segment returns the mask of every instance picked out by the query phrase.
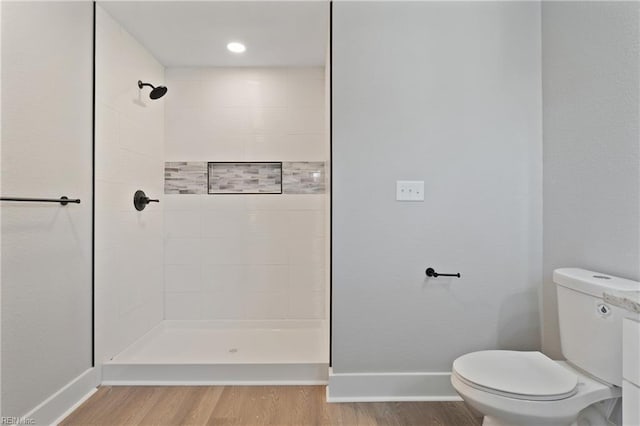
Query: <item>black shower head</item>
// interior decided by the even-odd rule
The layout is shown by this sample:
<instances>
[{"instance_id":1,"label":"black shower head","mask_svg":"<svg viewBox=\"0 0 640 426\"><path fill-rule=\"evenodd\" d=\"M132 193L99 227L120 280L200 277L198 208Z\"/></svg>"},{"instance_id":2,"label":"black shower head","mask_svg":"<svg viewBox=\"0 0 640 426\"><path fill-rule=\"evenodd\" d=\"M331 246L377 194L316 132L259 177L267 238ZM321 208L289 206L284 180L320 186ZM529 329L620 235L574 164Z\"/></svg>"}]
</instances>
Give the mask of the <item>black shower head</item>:
<instances>
[{"instance_id":1,"label":"black shower head","mask_svg":"<svg viewBox=\"0 0 640 426\"><path fill-rule=\"evenodd\" d=\"M150 98L154 100L160 98L165 95L168 89L164 86L159 86L155 87L152 85L148 83L143 83L143 82L139 80L138 82L138 86L141 90L144 86L148 86L152 88L151 92L150 93Z\"/></svg>"}]
</instances>

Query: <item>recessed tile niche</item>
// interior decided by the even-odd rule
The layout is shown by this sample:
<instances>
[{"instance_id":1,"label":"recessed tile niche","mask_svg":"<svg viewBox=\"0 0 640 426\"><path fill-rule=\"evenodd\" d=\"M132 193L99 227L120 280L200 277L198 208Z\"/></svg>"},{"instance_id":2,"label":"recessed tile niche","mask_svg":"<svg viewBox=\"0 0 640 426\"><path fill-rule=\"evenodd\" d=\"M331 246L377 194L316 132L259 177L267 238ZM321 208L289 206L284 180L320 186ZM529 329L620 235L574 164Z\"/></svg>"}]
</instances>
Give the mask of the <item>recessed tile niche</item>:
<instances>
[{"instance_id":1,"label":"recessed tile niche","mask_svg":"<svg viewBox=\"0 0 640 426\"><path fill-rule=\"evenodd\" d=\"M282 162L208 162L208 194L282 194Z\"/></svg>"}]
</instances>

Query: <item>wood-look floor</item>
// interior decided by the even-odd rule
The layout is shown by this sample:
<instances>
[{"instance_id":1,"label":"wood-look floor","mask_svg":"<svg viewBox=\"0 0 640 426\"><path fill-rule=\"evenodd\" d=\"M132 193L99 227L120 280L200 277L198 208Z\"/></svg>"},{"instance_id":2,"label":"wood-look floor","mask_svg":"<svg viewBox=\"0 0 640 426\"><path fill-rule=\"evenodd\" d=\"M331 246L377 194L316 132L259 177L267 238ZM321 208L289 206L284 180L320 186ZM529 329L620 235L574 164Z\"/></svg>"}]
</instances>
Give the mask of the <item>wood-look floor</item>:
<instances>
[{"instance_id":1,"label":"wood-look floor","mask_svg":"<svg viewBox=\"0 0 640 426\"><path fill-rule=\"evenodd\" d=\"M481 425L482 419L474 414L461 402L391 402L369 403L326 403L325 386L272 386L160 387L116 387L104 386L60 424L65 426L78 425L86 426L93 425L204 425L249 426L270 425L274 426L339 425L350 426L363 425L398 426L411 425L456 426Z\"/></svg>"}]
</instances>

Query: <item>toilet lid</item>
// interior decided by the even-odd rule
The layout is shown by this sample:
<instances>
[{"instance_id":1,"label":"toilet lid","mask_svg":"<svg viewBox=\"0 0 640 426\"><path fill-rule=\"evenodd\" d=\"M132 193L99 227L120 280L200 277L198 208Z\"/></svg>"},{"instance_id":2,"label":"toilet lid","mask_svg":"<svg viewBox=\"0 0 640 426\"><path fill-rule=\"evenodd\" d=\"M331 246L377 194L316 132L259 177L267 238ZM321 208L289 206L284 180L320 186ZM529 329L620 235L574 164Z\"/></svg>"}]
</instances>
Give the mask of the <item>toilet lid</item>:
<instances>
[{"instance_id":1,"label":"toilet lid","mask_svg":"<svg viewBox=\"0 0 640 426\"><path fill-rule=\"evenodd\" d=\"M577 375L566 369L540 352L530 352L491 350L471 353L461 356L453 362L453 372L466 381L485 389L507 394L513 394L515 398L545 399L562 399L575 394L578 381Z\"/></svg>"}]
</instances>

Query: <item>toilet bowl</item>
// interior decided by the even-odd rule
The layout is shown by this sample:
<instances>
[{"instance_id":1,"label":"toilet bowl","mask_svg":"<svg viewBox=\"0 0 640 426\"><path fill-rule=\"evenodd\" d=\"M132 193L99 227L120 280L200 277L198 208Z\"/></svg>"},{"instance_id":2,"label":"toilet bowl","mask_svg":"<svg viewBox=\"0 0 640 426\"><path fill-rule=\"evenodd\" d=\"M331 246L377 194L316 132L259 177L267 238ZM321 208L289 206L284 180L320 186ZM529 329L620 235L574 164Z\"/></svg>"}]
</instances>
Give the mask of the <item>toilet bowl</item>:
<instances>
[{"instance_id":1,"label":"toilet bowl","mask_svg":"<svg viewBox=\"0 0 640 426\"><path fill-rule=\"evenodd\" d=\"M557 288L560 337L562 352L568 361L554 361L539 352L495 350L473 352L460 357L453 362L451 382L464 401L484 415L484 426L557 426L580 425L598 426L611 424L607 419L615 419L620 409L622 374L622 322L624 315L622 308L608 304L602 295L607 292L626 291L640 291L640 282L632 281L578 268L562 268L554 271L553 278Z\"/></svg>"},{"instance_id":2,"label":"toilet bowl","mask_svg":"<svg viewBox=\"0 0 640 426\"><path fill-rule=\"evenodd\" d=\"M556 426L577 424L578 418L583 418L591 425L606 425L606 418L609 413L595 403L621 397L621 389L615 386L604 384L565 362L554 361L539 352L526 352L493 350L470 353L459 358L454 362L451 381L455 389L468 404L485 415L483 426Z\"/></svg>"}]
</instances>

